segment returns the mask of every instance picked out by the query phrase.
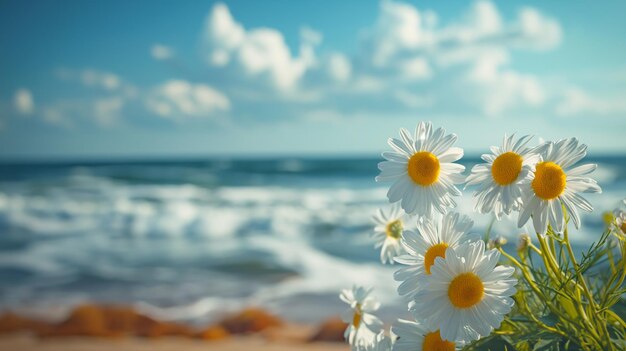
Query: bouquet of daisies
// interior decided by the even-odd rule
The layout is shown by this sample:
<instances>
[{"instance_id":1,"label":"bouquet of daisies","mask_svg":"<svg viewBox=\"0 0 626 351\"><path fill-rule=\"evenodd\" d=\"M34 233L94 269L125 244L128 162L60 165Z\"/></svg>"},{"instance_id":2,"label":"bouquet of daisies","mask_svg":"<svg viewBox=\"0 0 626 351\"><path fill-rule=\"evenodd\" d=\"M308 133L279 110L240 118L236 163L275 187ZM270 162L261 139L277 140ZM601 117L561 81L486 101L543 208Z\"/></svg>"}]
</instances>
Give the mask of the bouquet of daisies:
<instances>
[{"instance_id":1,"label":"bouquet of daisies","mask_svg":"<svg viewBox=\"0 0 626 351\"><path fill-rule=\"evenodd\" d=\"M354 350L438 351L463 349L520 350L626 350L626 310L624 281L626 273L626 214L621 210L605 215L606 230L580 259L574 254L568 235L568 223L580 228L579 210L592 212L592 207L581 193L601 193L601 187L589 176L597 167L593 164L577 165L586 156L586 147L573 138L530 146L531 137L505 136L501 146L491 146L491 153L482 155L483 164L474 165L469 176L464 176L465 167L457 163L463 156L463 149L454 146L457 136L421 121L413 134L405 129L400 129L400 138L390 138L388 142L392 150L384 152L377 181L391 183L387 196L391 206L389 210L379 210L374 217L376 245L383 263L398 263L403 266L393 275L399 283L398 294L407 299L413 320L398 320L389 331L375 314L381 305L373 297L370 289L356 287L342 291L340 298L350 306L342 317L348 326L344 336ZM535 237L521 235L515 256L503 250L504 239L471 234L473 223L470 217L452 211L463 185L475 187L475 212L493 215L494 221L516 214L519 228L531 221Z\"/></svg>"}]
</instances>

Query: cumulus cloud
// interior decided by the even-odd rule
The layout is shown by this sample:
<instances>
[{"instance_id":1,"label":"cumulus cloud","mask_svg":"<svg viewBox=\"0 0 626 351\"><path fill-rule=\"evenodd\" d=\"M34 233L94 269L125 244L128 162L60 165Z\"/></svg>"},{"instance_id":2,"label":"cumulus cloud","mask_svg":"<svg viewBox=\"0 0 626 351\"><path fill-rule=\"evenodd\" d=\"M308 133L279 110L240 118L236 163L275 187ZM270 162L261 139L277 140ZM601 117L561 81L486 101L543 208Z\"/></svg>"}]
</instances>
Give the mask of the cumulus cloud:
<instances>
[{"instance_id":1,"label":"cumulus cloud","mask_svg":"<svg viewBox=\"0 0 626 351\"><path fill-rule=\"evenodd\" d=\"M17 90L14 96L13 102L16 110L19 114L25 115L29 115L33 113L35 109L35 105L33 96L31 92L27 89L21 89Z\"/></svg>"},{"instance_id":2,"label":"cumulus cloud","mask_svg":"<svg viewBox=\"0 0 626 351\"><path fill-rule=\"evenodd\" d=\"M156 60L163 61L169 60L173 58L175 54L173 49L169 47L162 44L154 44L151 48L150 52L152 57Z\"/></svg>"},{"instance_id":3,"label":"cumulus cloud","mask_svg":"<svg viewBox=\"0 0 626 351\"><path fill-rule=\"evenodd\" d=\"M527 7L520 12L519 19L516 29L516 33L518 37L515 43L521 46L536 49L550 49L559 44L562 39L562 31L558 21L545 16L535 9Z\"/></svg>"},{"instance_id":4,"label":"cumulus cloud","mask_svg":"<svg viewBox=\"0 0 626 351\"><path fill-rule=\"evenodd\" d=\"M115 124L121 116L121 112L126 102L124 98L118 96L114 97L106 98L99 99L95 101L93 106L94 116L98 124L102 126L110 126Z\"/></svg>"},{"instance_id":5,"label":"cumulus cloud","mask_svg":"<svg viewBox=\"0 0 626 351\"><path fill-rule=\"evenodd\" d=\"M367 63L375 67L384 67L389 65L393 59L399 59L408 52L413 52L433 45L435 39L433 31L434 20L425 21L423 17L435 17L432 12L423 13L413 6L404 2L384 1L380 5L380 12L374 28L367 31L364 47L361 54Z\"/></svg>"},{"instance_id":6,"label":"cumulus cloud","mask_svg":"<svg viewBox=\"0 0 626 351\"><path fill-rule=\"evenodd\" d=\"M86 69L78 70L66 68L61 68L56 71L57 77L62 80L79 82L86 87L100 89L109 92L118 92L130 97L137 94L137 89L131 84L125 81L118 75L113 73L92 69Z\"/></svg>"},{"instance_id":7,"label":"cumulus cloud","mask_svg":"<svg viewBox=\"0 0 626 351\"><path fill-rule=\"evenodd\" d=\"M268 28L258 28L247 30L238 22L234 19L226 5L218 3L213 8L206 21L204 34L208 63L215 67L223 67L230 65L240 69L249 77L268 79L273 86L281 90L287 90L294 87L298 81L315 62L315 57L313 47L321 42L321 35L310 29L303 29L300 49L298 56L293 56L280 31Z\"/></svg>"},{"instance_id":8,"label":"cumulus cloud","mask_svg":"<svg viewBox=\"0 0 626 351\"><path fill-rule=\"evenodd\" d=\"M78 70L58 70L59 77L78 82L101 91L102 95L89 103L91 114L100 125L109 125L121 119L124 111L134 102L154 115L175 120L204 117L208 120L228 115L233 106L237 107L237 118L252 118L260 115L301 117L319 121L355 115L355 110L368 111L369 115L400 114L419 112L455 115L459 113L498 116L514 111L523 111L536 109L550 102L552 92L544 86L542 78L514 68L514 53L518 51L537 52L554 48L560 43L562 36L559 22L532 8L524 7L511 16L503 16L493 2L484 0L475 2L460 16L440 21L436 12L399 1L380 1L378 14L369 27L363 29L358 38L356 52L344 52L324 48L323 33L306 26L300 27L298 44L290 49L282 32L271 28L249 28L236 19L224 3L216 3L207 15L201 35L203 67L207 81L195 83L174 79L149 87L137 88L116 74L92 69ZM169 60L176 54L170 47L156 43L149 52L155 60ZM574 107L560 107L561 114L571 114ZM60 114L49 112L50 121Z\"/></svg>"},{"instance_id":9,"label":"cumulus cloud","mask_svg":"<svg viewBox=\"0 0 626 351\"><path fill-rule=\"evenodd\" d=\"M171 80L155 88L146 101L147 108L156 114L162 117L176 119L188 117L207 118L213 117L215 113L224 112L230 110L231 104L229 99L221 92L207 85L201 84L195 84L181 80Z\"/></svg>"},{"instance_id":10,"label":"cumulus cloud","mask_svg":"<svg viewBox=\"0 0 626 351\"><path fill-rule=\"evenodd\" d=\"M537 77L527 74L520 73L505 67L509 60L509 56L507 52L501 49L494 49L490 50L484 50L475 60L467 76L467 81L481 88L474 91L474 97L478 99L482 104L483 112L489 115L497 115L511 108L528 106L533 107L542 105L546 100L546 95L543 87L540 81Z\"/></svg>"},{"instance_id":11,"label":"cumulus cloud","mask_svg":"<svg viewBox=\"0 0 626 351\"><path fill-rule=\"evenodd\" d=\"M122 121L124 108L127 104L129 100L122 96L114 96L90 98L69 98L60 100L41 106L41 117L46 123L66 128L73 128L77 126L88 124L94 124L101 127L113 127Z\"/></svg>"},{"instance_id":12,"label":"cumulus cloud","mask_svg":"<svg viewBox=\"0 0 626 351\"><path fill-rule=\"evenodd\" d=\"M80 76L82 81L85 85L92 86L98 86L108 90L114 90L120 87L120 78L116 75L104 72L100 72L93 70L84 70Z\"/></svg>"},{"instance_id":13,"label":"cumulus cloud","mask_svg":"<svg viewBox=\"0 0 626 351\"><path fill-rule=\"evenodd\" d=\"M621 113L620 114L626 113L626 102L622 96L616 97L599 97L590 95L589 93L579 88L568 88L563 94L556 107L557 114L563 116L588 115L605 115Z\"/></svg>"},{"instance_id":14,"label":"cumulus cloud","mask_svg":"<svg viewBox=\"0 0 626 351\"><path fill-rule=\"evenodd\" d=\"M351 63L348 58L344 55L340 53L334 53L330 55L329 54L327 66L328 72L332 79L338 82L345 82L349 80L352 72L352 67Z\"/></svg>"},{"instance_id":15,"label":"cumulus cloud","mask_svg":"<svg viewBox=\"0 0 626 351\"><path fill-rule=\"evenodd\" d=\"M60 68L55 71L57 79L80 85L89 89L89 94L62 97L57 100L40 104L40 116L46 123L67 127L73 127L89 121L99 126L110 127L122 121L124 109L131 103L139 100L143 92L125 79L114 73L93 69L82 69Z\"/></svg>"}]
</instances>

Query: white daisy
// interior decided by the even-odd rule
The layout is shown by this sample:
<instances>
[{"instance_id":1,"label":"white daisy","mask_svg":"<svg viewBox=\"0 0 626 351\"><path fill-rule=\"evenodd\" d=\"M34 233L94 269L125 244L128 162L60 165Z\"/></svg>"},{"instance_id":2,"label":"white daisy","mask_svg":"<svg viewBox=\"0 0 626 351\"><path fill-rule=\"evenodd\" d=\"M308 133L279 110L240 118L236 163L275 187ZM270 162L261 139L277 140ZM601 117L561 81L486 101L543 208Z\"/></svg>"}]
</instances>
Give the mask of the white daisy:
<instances>
[{"instance_id":1,"label":"white daisy","mask_svg":"<svg viewBox=\"0 0 626 351\"><path fill-rule=\"evenodd\" d=\"M394 181L386 195L391 203L399 202L406 213L429 217L434 209L441 213L445 213L447 208L457 206L452 197L462 195L454 184L463 183L464 179L462 173L466 167L452 162L459 160L463 155L463 150L452 146L458 138L455 134L445 134L445 130L441 128L434 130L431 123L420 122L413 136L405 129L400 130L401 139L389 138L388 143L394 150L381 154L387 161L380 162L378 166L381 172L376 178L377 181Z\"/></svg>"},{"instance_id":2,"label":"white daisy","mask_svg":"<svg viewBox=\"0 0 626 351\"><path fill-rule=\"evenodd\" d=\"M400 269L394 275L395 280L403 282L398 286L398 294L410 297L418 290L420 277L422 275L431 273L431 267L437 257L445 257L446 249L449 247L455 248L467 241L477 240L478 236L467 233L473 225L473 221L469 217L452 212L443 216L442 220L435 223L427 218L417 222L417 232L408 230L403 233L402 244L408 254L396 258L397 263L398 262L409 266Z\"/></svg>"},{"instance_id":3,"label":"white daisy","mask_svg":"<svg viewBox=\"0 0 626 351\"><path fill-rule=\"evenodd\" d=\"M618 233L622 235L626 235L626 212L625 212L621 210L616 210L614 213L614 219L612 225L612 230L616 233Z\"/></svg>"},{"instance_id":4,"label":"white daisy","mask_svg":"<svg viewBox=\"0 0 626 351\"><path fill-rule=\"evenodd\" d=\"M445 340L441 338L439 330L430 331L421 324L413 321L403 320L398 320L398 323L392 328L393 332L398 336L393 346L393 351L453 351L459 349L461 345L458 345L453 342Z\"/></svg>"},{"instance_id":5,"label":"white daisy","mask_svg":"<svg viewBox=\"0 0 626 351\"><path fill-rule=\"evenodd\" d=\"M500 255L498 251L492 250L485 252L485 246L483 240L464 244L455 249L447 248L445 258L437 258L431 269L432 274L423 276L424 285L417 293L414 298L414 304L411 309L416 317L428 317L424 319L427 327L431 330L439 329L442 339L459 342L469 342L490 334L493 329L499 327L505 314L509 313L514 303L510 296L515 293L516 280L511 278L515 268L504 266L496 266Z\"/></svg>"},{"instance_id":6,"label":"white daisy","mask_svg":"<svg viewBox=\"0 0 626 351\"><path fill-rule=\"evenodd\" d=\"M501 147L491 146L492 154L484 154L480 157L487 163L475 165L467 179L466 186L481 185L474 195L477 199L475 210L481 213L493 213L499 221L503 213L508 215L514 210L518 210L521 204L522 190L522 182L528 178L533 165L540 161L539 152L543 146L534 148L525 147L532 137L527 135L515 141L513 135L508 137L505 135Z\"/></svg>"},{"instance_id":7,"label":"white daisy","mask_svg":"<svg viewBox=\"0 0 626 351\"><path fill-rule=\"evenodd\" d=\"M394 258L405 253L401 243L402 234L404 226L404 214L401 208L397 204L393 204L387 214L380 208L373 217L373 220L376 225L375 227L373 236L376 241L375 248L381 248L380 257L382 263L394 263Z\"/></svg>"},{"instance_id":8,"label":"white daisy","mask_svg":"<svg viewBox=\"0 0 626 351\"><path fill-rule=\"evenodd\" d=\"M529 179L524 182L524 192L521 210L518 221L518 227L524 225L532 215L534 228L537 233L545 234L549 223L556 232L562 232L565 221L562 205L566 210L576 227L580 228L580 219L576 207L591 213L593 209L590 203L578 194L591 192L600 193L601 189L595 180L584 176L595 170L598 165L592 164L583 165L569 169L585 156L587 147L583 144L579 144L576 138L562 139L555 143L549 142L546 146L543 161L537 164L532 171Z\"/></svg>"},{"instance_id":9,"label":"white daisy","mask_svg":"<svg viewBox=\"0 0 626 351\"><path fill-rule=\"evenodd\" d=\"M385 335L383 331L379 332L371 343L358 346L356 349L358 351L392 351L392 341L391 337Z\"/></svg>"},{"instance_id":10,"label":"white daisy","mask_svg":"<svg viewBox=\"0 0 626 351\"><path fill-rule=\"evenodd\" d=\"M371 313L380 309L380 303L370 296L371 289L365 289L362 287L354 287L351 289L343 289L340 295L340 299L351 306L341 316L344 322L349 324L344 334L345 339L354 347L365 344L369 344L373 341L376 334L382 327L382 323L380 319Z\"/></svg>"}]
</instances>

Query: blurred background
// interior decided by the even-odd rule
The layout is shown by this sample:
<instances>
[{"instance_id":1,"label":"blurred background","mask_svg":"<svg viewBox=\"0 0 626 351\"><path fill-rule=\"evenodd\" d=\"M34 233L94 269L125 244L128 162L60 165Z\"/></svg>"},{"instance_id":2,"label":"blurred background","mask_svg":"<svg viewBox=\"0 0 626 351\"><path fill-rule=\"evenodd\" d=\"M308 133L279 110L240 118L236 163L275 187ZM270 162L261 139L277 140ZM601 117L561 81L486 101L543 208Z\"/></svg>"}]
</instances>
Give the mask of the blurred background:
<instances>
[{"instance_id":1,"label":"blurred background","mask_svg":"<svg viewBox=\"0 0 626 351\"><path fill-rule=\"evenodd\" d=\"M507 133L535 135L534 142L575 136L590 147L588 161L600 164L595 176L605 193L588 197L597 211L583 217L583 228L571 236L581 251L598 237L603 227L601 212L614 208L626 195L626 22L626 2L458 1L226 1L0 1L0 310L58 321L76 306L86 303L128 305L156 319L202 326L225 314L256 305L290 322L316 323L342 312L338 291L356 284L371 286L386 306L382 312L385 322L405 310L392 277L395 267L381 265L370 237L372 212L386 204L386 185L373 181L388 137L396 137L400 126L411 130L424 119L459 135L457 146L465 148L468 169ZM470 188L461 200L458 210L475 218L475 231L483 233L491 218L474 214ZM496 224L493 232L509 238L512 248L520 232L512 217Z\"/></svg>"}]
</instances>

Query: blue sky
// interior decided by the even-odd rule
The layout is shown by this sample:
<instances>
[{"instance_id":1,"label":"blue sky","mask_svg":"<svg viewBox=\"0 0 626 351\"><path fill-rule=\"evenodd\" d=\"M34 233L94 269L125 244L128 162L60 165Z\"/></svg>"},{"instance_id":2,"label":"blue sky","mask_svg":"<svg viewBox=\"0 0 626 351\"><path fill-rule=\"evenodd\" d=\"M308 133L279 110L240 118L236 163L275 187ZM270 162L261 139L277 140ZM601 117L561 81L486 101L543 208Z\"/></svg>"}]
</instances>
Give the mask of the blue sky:
<instances>
[{"instance_id":1,"label":"blue sky","mask_svg":"<svg viewBox=\"0 0 626 351\"><path fill-rule=\"evenodd\" d=\"M15 159L211 156L216 155L251 157L269 155L372 155L386 149L386 138L396 135L399 127L413 128L421 120L429 120L459 135L458 145L475 154L500 141L504 133L532 134L547 140L575 136L589 145L591 154L626 152L626 61L625 24L626 2L570 2L410 1L354 1L182 1L2 1L0 10L0 158Z\"/></svg>"}]
</instances>

